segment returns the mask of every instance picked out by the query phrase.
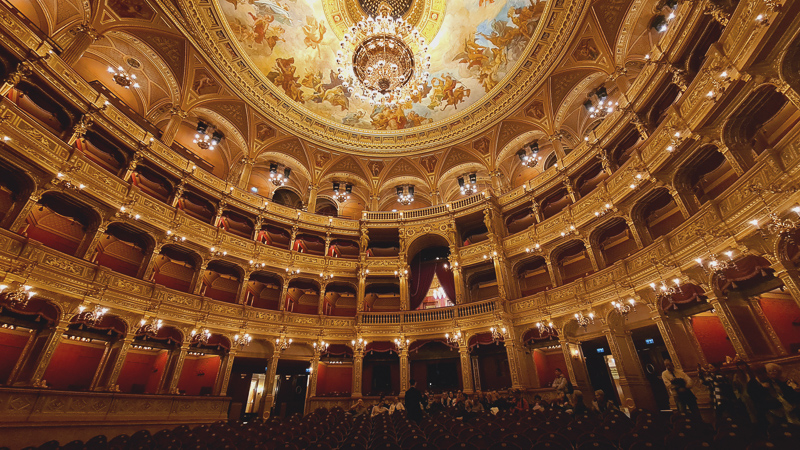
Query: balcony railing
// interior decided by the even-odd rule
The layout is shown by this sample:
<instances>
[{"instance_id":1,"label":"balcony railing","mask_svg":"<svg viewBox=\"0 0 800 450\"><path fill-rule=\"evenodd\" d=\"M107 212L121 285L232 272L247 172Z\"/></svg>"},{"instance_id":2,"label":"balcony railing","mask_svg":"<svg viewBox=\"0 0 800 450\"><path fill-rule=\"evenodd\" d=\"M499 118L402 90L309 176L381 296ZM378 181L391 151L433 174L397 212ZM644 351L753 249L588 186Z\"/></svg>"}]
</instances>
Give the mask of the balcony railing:
<instances>
[{"instance_id":1,"label":"balcony railing","mask_svg":"<svg viewBox=\"0 0 800 450\"><path fill-rule=\"evenodd\" d=\"M360 324L392 325L395 324L407 324L446 320L483 314L490 313L495 310L495 299L491 299L478 302L450 307L426 310L383 313L363 313L360 318Z\"/></svg>"}]
</instances>

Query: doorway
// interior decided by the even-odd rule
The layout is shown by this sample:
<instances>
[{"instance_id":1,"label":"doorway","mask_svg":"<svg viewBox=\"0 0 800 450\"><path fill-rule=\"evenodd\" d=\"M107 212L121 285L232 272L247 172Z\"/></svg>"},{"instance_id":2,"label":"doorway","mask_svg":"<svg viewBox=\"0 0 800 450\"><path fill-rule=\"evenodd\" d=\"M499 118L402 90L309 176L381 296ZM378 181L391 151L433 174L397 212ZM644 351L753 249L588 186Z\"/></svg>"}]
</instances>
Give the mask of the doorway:
<instances>
[{"instance_id":1,"label":"doorway","mask_svg":"<svg viewBox=\"0 0 800 450\"><path fill-rule=\"evenodd\" d=\"M664 369L664 360L669 358L669 354L657 326L654 325L632 330L632 337L644 374L650 385L655 399L657 407L661 410L670 410L669 394L662 380L661 375Z\"/></svg>"},{"instance_id":2,"label":"doorway","mask_svg":"<svg viewBox=\"0 0 800 450\"><path fill-rule=\"evenodd\" d=\"M616 385L613 381L616 374L616 364L611 353L610 348L605 337L600 337L581 343L584 358L591 385L594 390L602 389L608 398L613 400L616 404L620 405L620 396ZM584 393L584 398L593 398L593 393Z\"/></svg>"}]
</instances>

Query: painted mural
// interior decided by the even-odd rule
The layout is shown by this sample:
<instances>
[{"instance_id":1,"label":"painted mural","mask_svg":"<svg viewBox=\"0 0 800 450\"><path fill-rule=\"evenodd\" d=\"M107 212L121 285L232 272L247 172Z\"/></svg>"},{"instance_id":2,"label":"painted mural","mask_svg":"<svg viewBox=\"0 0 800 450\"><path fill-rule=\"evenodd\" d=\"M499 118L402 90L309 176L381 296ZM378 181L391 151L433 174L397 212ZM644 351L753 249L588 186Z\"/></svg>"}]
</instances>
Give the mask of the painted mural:
<instances>
[{"instance_id":1,"label":"painted mural","mask_svg":"<svg viewBox=\"0 0 800 450\"><path fill-rule=\"evenodd\" d=\"M444 120L462 111L482 98L506 77L523 54L541 17L546 0L448 0L440 29L430 44L431 66L428 86L411 102L393 107L374 107L349 95L336 75L336 54L340 41L327 22L322 0L218 0L234 36L255 64L278 90L320 117L345 125L362 129L391 130L410 128Z\"/></svg>"}]
</instances>

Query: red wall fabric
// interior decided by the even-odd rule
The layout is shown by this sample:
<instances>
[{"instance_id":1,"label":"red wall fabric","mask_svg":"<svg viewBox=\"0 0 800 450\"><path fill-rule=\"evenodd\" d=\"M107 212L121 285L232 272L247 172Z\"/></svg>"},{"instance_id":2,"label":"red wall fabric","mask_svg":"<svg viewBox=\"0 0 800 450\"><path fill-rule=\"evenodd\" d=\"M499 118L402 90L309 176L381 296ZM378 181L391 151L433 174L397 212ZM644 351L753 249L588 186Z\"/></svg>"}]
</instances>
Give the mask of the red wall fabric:
<instances>
[{"instance_id":1,"label":"red wall fabric","mask_svg":"<svg viewBox=\"0 0 800 450\"><path fill-rule=\"evenodd\" d=\"M507 358L498 354L493 355L481 355L479 358L481 387L483 391L500 390L511 387L511 380Z\"/></svg>"},{"instance_id":2,"label":"red wall fabric","mask_svg":"<svg viewBox=\"0 0 800 450\"><path fill-rule=\"evenodd\" d=\"M4 330L0 329L0 383L5 383L21 355L24 348L30 337L30 333L26 331L8 330Z\"/></svg>"},{"instance_id":3,"label":"red wall fabric","mask_svg":"<svg viewBox=\"0 0 800 450\"><path fill-rule=\"evenodd\" d=\"M128 393L132 392L133 384L144 385L144 393L152 394L156 392L157 386L161 373L157 367L159 352L147 351L139 351L131 350L127 354L118 379L117 383L121 392ZM150 383L151 378L156 378L155 383ZM152 390L146 388L151 384ZM167 351L162 351L165 355Z\"/></svg>"},{"instance_id":4,"label":"red wall fabric","mask_svg":"<svg viewBox=\"0 0 800 450\"><path fill-rule=\"evenodd\" d=\"M560 368L566 374L566 364L561 351L546 352L538 351L533 351L532 353L540 385L539 387L547 387L551 385L555 377L554 372L556 368Z\"/></svg>"},{"instance_id":5,"label":"red wall fabric","mask_svg":"<svg viewBox=\"0 0 800 450\"><path fill-rule=\"evenodd\" d=\"M96 257L97 264L108 268L116 272L124 274L133 277L137 277L139 266L117 258L112 255L100 252L99 252Z\"/></svg>"},{"instance_id":6,"label":"red wall fabric","mask_svg":"<svg viewBox=\"0 0 800 450\"><path fill-rule=\"evenodd\" d=\"M204 387L213 390L220 364L220 357L216 355L206 355L202 356L186 356L178 385L178 389L188 395L200 395L201 391Z\"/></svg>"},{"instance_id":7,"label":"red wall fabric","mask_svg":"<svg viewBox=\"0 0 800 450\"><path fill-rule=\"evenodd\" d=\"M191 281L178 279L164 275L160 273L156 272L153 276L153 280L157 283L169 288L183 292L189 292Z\"/></svg>"},{"instance_id":8,"label":"red wall fabric","mask_svg":"<svg viewBox=\"0 0 800 450\"><path fill-rule=\"evenodd\" d=\"M39 228L32 224L31 223L26 232L27 237L40 242L46 246L69 255L74 255L80 244L79 242L69 240L55 234L45 229Z\"/></svg>"},{"instance_id":9,"label":"red wall fabric","mask_svg":"<svg viewBox=\"0 0 800 450\"><path fill-rule=\"evenodd\" d=\"M695 334L706 357L709 362L724 362L726 356L735 357L735 351L727 336L719 319L714 315L692 316L692 324Z\"/></svg>"},{"instance_id":10,"label":"red wall fabric","mask_svg":"<svg viewBox=\"0 0 800 450\"><path fill-rule=\"evenodd\" d=\"M319 364L318 368L317 391L318 396L334 393L350 393L352 386L352 365L323 364Z\"/></svg>"},{"instance_id":11,"label":"red wall fabric","mask_svg":"<svg viewBox=\"0 0 800 450\"><path fill-rule=\"evenodd\" d=\"M156 393L158 389L158 385L166 368L166 365L169 360L169 351L165 350L159 352L157 356L153 367L154 371L149 377L145 388L145 392L152 393Z\"/></svg>"},{"instance_id":12,"label":"red wall fabric","mask_svg":"<svg viewBox=\"0 0 800 450\"><path fill-rule=\"evenodd\" d=\"M62 339L56 349L44 375L47 385L56 390L81 390L89 388L105 349L101 344L84 344L72 343Z\"/></svg>"},{"instance_id":13,"label":"red wall fabric","mask_svg":"<svg viewBox=\"0 0 800 450\"><path fill-rule=\"evenodd\" d=\"M762 310L778 336L782 344L792 353L797 353L797 350L800 346L800 325L793 325L796 323L800 324L800 309L793 299L775 298L761 297L760 302Z\"/></svg>"}]
</instances>

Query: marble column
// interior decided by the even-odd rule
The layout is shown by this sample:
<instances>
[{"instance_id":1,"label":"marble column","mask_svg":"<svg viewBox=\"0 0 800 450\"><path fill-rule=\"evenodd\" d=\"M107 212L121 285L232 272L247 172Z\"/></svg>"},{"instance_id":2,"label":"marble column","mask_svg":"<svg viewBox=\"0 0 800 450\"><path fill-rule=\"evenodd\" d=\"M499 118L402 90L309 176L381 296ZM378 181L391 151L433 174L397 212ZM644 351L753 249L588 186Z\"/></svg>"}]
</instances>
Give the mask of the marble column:
<instances>
[{"instance_id":1,"label":"marble column","mask_svg":"<svg viewBox=\"0 0 800 450\"><path fill-rule=\"evenodd\" d=\"M275 351L270 359L265 377L264 389L264 393L261 404L259 408L259 416L263 419L269 417L274 403L275 395L274 397L275 381L280 355L280 351Z\"/></svg>"},{"instance_id":2,"label":"marble column","mask_svg":"<svg viewBox=\"0 0 800 450\"><path fill-rule=\"evenodd\" d=\"M625 330L619 330L608 327L603 330L607 340L616 365L619 378L616 382L620 399L624 405L626 398L632 398L637 406L644 409L655 410L657 407L651 386L645 376L630 332Z\"/></svg>"},{"instance_id":3,"label":"marble column","mask_svg":"<svg viewBox=\"0 0 800 450\"><path fill-rule=\"evenodd\" d=\"M580 343L561 338L560 342L566 365L568 376L576 390L580 390L585 393L585 398L592 391L592 387L591 383L584 360Z\"/></svg>"}]
</instances>

